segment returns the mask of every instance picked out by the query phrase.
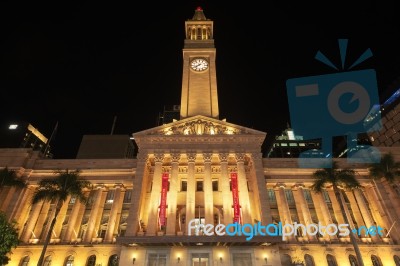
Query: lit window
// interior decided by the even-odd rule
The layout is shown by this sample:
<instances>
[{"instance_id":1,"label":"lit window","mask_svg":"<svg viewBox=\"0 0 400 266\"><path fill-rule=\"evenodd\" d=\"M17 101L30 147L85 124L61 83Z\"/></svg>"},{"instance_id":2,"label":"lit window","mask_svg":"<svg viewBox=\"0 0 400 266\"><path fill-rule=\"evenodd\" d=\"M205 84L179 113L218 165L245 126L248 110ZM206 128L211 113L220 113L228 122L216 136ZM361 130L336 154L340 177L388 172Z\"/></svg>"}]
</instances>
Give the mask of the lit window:
<instances>
[{"instance_id":1,"label":"lit window","mask_svg":"<svg viewBox=\"0 0 400 266\"><path fill-rule=\"evenodd\" d=\"M109 203L113 203L114 196L115 190L109 190L107 194L106 203L111 204Z\"/></svg>"},{"instance_id":2,"label":"lit window","mask_svg":"<svg viewBox=\"0 0 400 266\"><path fill-rule=\"evenodd\" d=\"M22 266L27 266L29 263L30 257L29 256L25 256L21 261L19 265Z\"/></svg>"},{"instance_id":3,"label":"lit window","mask_svg":"<svg viewBox=\"0 0 400 266\"><path fill-rule=\"evenodd\" d=\"M295 138L293 130L288 130L287 133L289 140L295 140Z\"/></svg>"},{"instance_id":4,"label":"lit window","mask_svg":"<svg viewBox=\"0 0 400 266\"><path fill-rule=\"evenodd\" d=\"M18 125L16 124L11 124L10 126L9 124L9 129L12 130L13 130L17 129Z\"/></svg>"},{"instance_id":5,"label":"lit window","mask_svg":"<svg viewBox=\"0 0 400 266\"><path fill-rule=\"evenodd\" d=\"M68 256L67 260L66 258L65 266L73 266L74 262L74 256L70 255L71 256Z\"/></svg>"}]
</instances>

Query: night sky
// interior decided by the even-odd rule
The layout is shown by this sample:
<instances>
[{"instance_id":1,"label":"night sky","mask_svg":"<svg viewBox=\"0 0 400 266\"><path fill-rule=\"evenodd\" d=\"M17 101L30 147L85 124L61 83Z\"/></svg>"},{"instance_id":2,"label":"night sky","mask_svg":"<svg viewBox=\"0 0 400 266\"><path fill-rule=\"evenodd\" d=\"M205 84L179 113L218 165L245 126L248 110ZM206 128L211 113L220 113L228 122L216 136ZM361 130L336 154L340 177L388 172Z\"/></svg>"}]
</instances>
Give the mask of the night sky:
<instances>
[{"instance_id":1,"label":"night sky","mask_svg":"<svg viewBox=\"0 0 400 266\"><path fill-rule=\"evenodd\" d=\"M1 93L0 116L2 127L7 122L22 120L29 122L49 137L58 120L58 131L52 143L55 158L75 158L83 134L110 134L115 115L117 119L114 134L130 134L154 127L158 113L167 105L180 104L182 65L182 52L184 36L184 22L192 17L197 6L201 6L207 18L214 20L214 36L217 53L216 61L220 119L226 118L228 122L267 132L267 143L283 131L290 120L286 90L286 80L292 78L327 74L340 72L314 59L317 50L323 52L335 65L340 66L338 38L349 39L345 68L353 63L369 47L374 56L351 70L376 69L381 101L395 90L394 83L400 75L400 45L399 30L394 6L365 2L363 6L351 7L346 5L321 3L320 7L302 2L274 4L270 1L244 1L223 3L215 1L149 1L145 4L137 1L118 3L112 1L84 2L41 3L37 1L29 3L7 2L0 3L0 87Z\"/></svg>"}]
</instances>

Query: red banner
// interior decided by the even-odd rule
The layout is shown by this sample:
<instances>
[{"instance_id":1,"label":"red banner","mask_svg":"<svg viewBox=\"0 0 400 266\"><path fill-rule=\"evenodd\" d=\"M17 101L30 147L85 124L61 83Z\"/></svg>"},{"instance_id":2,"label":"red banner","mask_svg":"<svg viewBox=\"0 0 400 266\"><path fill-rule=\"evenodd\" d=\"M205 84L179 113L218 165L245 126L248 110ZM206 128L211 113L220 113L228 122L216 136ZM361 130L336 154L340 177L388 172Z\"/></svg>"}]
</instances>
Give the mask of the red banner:
<instances>
[{"instance_id":1,"label":"red banner","mask_svg":"<svg viewBox=\"0 0 400 266\"><path fill-rule=\"evenodd\" d=\"M162 177L162 181L161 198L160 205L159 218L160 226L165 226L166 224L166 216L167 198L168 187L169 181L168 183L169 175L168 173L163 173Z\"/></svg>"},{"instance_id":2,"label":"red banner","mask_svg":"<svg viewBox=\"0 0 400 266\"><path fill-rule=\"evenodd\" d=\"M231 173L231 187L233 199L233 208L234 212L233 221L235 223L240 223L240 206L239 202L238 185L238 180L237 173Z\"/></svg>"}]
</instances>

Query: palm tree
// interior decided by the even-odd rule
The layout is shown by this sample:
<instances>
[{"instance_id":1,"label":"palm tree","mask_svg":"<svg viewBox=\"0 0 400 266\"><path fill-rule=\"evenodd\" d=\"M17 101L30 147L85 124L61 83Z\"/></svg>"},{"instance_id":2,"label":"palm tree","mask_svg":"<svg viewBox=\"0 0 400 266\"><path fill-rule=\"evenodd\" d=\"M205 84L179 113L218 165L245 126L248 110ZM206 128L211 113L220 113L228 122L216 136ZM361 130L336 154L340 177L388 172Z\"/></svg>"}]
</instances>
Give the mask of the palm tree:
<instances>
[{"instance_id":1,"label":"palm tree","mask_svg":"<svg viewBox=\"0 0 400 266\"><path fill-rule=\"evenodd\" d=\"M76 198L81 202L86 203L87 199L84 194L83 190L90 187L91 183L88 181L80 178L80 170L73 171L69 171L68 169L64 171L56 171L57 176L55 178L43 179L39 181L38 186L34 192L32 199L32 204L42 201L54 202L56 207L49 229L47 233L46 237L40 257L37 265L42 266L47 247L50 241L52 232L58 215L63 204L67 199L70 195Z\"/></svg>"},{"instance_id":2,"label":"palm tree","mask_svg":"<svg viewBox=\"0 0 400 266\"><path fill-rule=\"evenodd\" d=\"M379 197L379 201L383 201L386 206L390 209L394 209L394 213L387 213L392 218L392 222L398 222L396 217L396 213L400 207L400 199L393 190L392 185L396 184L396 181L400 181L400 162L396 162L392 153L389 152L382 156L379 163L371 164L369 168L369 172L371 177L372 177L376 187L383 185L383 189L386 193L381 194L379 189L378 191ZM379 185L375 181L375 180L381 181Z\"/></svg>"},{"instance_id":3,"label":"palm tree","mask_svg":"<svg viewBox=\"0 0 400 266\"><path fill-rule=\"evenodd\" d=\"M343 196L340 187L351 189L359 188L360 184L355 176L355 171L350 169L339 169L336 161L334 161L331 168L325 168L315 171L313 174L316 180L310 188L317 193L321 193L325 187L331 185L333 188L334 193L338 202L346 224L350 224L349 219L345 210ZM358 244L352 232L349 233L350 239L355 251L359 265L360 266L364 266L363 260L359 249Z\"/></svg>"},{"instance_id":4,"label":"palm tree","mask_svg":"<svg viewBox=\"0 0 400 266\"><path fill-rule=\"evenodd\" d=\"M6 186L16 187L23 188L27 186L26 182L24 180L17 176L16 172L13 170L9 170L8 167L6 167L0 170L0 189Z\"/></svg>"}]
</instances>

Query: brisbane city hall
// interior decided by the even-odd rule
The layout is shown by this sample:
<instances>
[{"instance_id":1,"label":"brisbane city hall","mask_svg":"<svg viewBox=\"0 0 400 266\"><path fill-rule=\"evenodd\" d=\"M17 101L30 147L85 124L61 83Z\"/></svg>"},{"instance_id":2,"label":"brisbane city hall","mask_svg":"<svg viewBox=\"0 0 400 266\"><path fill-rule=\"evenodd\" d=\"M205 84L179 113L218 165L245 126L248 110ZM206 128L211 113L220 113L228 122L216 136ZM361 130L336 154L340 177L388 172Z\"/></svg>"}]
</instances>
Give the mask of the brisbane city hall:
<instances>
[{"instance_id":1,"label":"brisbane city hall","mask_svg":"<svg viewBox=\"0 0 400 266\"><path fill-rule=\"evenodd\" d=\"M0 192L0 206L9 219L17 222L20 244L11 252L9 266L37 265L55 206L48 202L30 203L31 196L39 180L54 176L54 171L61 169L79 169L81 177L90 181L95 186L86 192L91 200L85 205L71 196L64 203L58 216L45 256L44 265L110 266L145 265L220 266L224 265L245 266L271 266L288 265L329 266L356 265L356 251L348 234L316 232L305 234L301 228L286 228L282 231L279 225L296 224L333 225L346 224L332 187L327 186L321 194L309 189L315 180L313 174L318 168L299 167L297 158L265 158L260 151L267 133L238 125L219 119L218 97L212 20L206 18L201 8L197 8L192 19L185 21L186 38L184 42L180 119L132 134L138 148L137 156L133 158L109 159L47 159L37 151L28 148L0 149L0 168L7 167L15 171L29 183L27 188L4 187ZM354 234L365 265L400 266L400 213L398 197L383 201L378 198L386 193L380 181L372 182L367 164L349 162L344 158L335 158L341 167L354 169L362 188L344 191L345 208L350 218L349 228L368 228L375 226L385 234ZM400 160L400 147L377 147L382 154L392 152L396 160Z\"/></svg>"}]
</instances>

